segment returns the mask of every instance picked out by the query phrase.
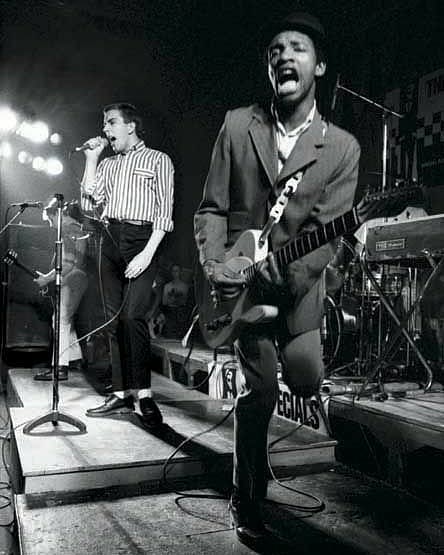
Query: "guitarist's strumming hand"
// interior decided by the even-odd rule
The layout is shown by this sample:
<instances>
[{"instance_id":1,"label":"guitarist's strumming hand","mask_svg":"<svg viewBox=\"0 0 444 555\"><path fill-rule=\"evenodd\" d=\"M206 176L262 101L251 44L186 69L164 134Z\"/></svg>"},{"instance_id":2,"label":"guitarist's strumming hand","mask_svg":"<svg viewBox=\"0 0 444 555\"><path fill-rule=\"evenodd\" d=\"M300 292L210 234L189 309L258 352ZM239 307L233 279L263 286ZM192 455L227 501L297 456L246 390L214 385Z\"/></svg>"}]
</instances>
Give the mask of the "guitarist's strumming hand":
<instances>
[{"instance_id":1,"label":"guitarist's strumming hand","mask_svg":"<svg viewBox=\"0 0 444 555\"><path fill-rule=\"evenodd\" d=\"M209 260L204 263L203 268L205 275L211 284L223 298L230 299L234 298L240 294L246 283L246 278L243 274L235 272L228 267L226 263Z\"/></svg>"},{"instance_id":2,"label":"guitarist's strumming hand","mask_svg":"<svg viewBox=\"0 0 444 555\"><path fill-rule=\"evenodd\" d=\"M272 253L268 253L267 257L259 262L256 268L256 280L260 289L261 289L263 294L272 296L278 299L281 297L286 297L288 294L288 288L277 265L276 259Z\"/></svg>"}]
</instances>

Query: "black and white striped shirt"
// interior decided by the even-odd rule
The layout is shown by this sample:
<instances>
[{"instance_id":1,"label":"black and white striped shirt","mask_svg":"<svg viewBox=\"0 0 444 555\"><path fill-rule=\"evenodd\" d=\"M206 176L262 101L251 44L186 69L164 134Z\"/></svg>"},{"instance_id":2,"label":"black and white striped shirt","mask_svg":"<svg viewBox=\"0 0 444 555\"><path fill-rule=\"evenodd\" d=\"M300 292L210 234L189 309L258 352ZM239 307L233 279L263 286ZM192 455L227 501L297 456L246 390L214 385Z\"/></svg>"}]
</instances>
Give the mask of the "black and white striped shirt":
<instances>
[{"instance_id":1,"label":"black and white striped shirt","mask_svg":"<svg viewBox=\"0 0 444 555\"><path fill-rule=\"evenodd\" d=\"M92 210L98 205L103 205L104 209L101 217L111 219L152 222L154 229L162 230L168 232L173 230L172 214L173 210L174 180L174 169L171 159L165 153L146 147L143 141L139 141L131 150L124 154L120 153L102 160L97 167L95 180L96 188L91 196L82 193L82 208L86 211Z\"/></svg>"}]
</instances>

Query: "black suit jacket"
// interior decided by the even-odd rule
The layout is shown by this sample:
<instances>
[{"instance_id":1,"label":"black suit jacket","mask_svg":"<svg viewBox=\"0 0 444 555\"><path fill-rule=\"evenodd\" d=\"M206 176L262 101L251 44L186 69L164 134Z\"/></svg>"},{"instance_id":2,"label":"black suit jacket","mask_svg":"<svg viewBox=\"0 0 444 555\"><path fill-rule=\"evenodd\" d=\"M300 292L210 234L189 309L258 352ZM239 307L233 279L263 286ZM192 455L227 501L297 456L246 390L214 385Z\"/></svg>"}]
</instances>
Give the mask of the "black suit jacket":
<instances>
[{"instance_id":1,"label":"black suit jacket","mask_svg":"<svg viewBox=\"0 0 444 555\"><path fill-rule=\"evenodd\" d=\"M201 262L210 259L222 261L226 250L232 245L243 231L250 228L262 228L268 217L269 210L288 178L303 170L303 177L296 192L290 200L279 223L272 229L271 240L273 249L280 247L299 234L326 223L352 208L357 182L360 147L352 135L332 124L325 122L317 111L310 127L300 137L279 174L275 127L270 112L257 105L228 112L215 144L202 200L195 216L195 235ZM288 265L286 276L294 300L286 315L290 334L297 334L320 326L322 316L324 295L323 271L337 248L333 242Z\"/></svg>"}]
</instances>

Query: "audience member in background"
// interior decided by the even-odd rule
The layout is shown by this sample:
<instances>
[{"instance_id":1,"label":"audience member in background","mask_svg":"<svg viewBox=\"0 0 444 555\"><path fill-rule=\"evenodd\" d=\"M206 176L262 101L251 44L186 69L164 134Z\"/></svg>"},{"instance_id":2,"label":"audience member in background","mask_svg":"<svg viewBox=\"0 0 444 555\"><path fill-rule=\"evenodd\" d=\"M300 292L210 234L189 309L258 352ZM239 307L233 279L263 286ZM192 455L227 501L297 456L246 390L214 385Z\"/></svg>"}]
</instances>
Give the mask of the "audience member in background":
<instances>
[{"instance_id":1,"label":"audience member in background","mask_svg":"<svg viewBox=\"0 0 444 555\"><path fill-rule=\"evenodd\" d=\"M162 300L162 306L175 308L183 306L187 303L188 293L189 288L188 284L181 279L181 270L180 265L174 264L171 269L172 280L170 282L166 283L163 289Z\"/></svg>"},{"instance_id":2,"label":"audience member in background","mask_svg":"<svg viewBox=\"0 0 444 555\"><path fill-rule=\"evenodd\" d=\"M87 274L85 270L85 257L88 235L84 231L79 221L80 213L77 203L66 203L62 213L62 238L63 242L62 257L60 316L59 363L59 380L67 380L69 367L78 369L81 364L82 354L80 346L77 342L77 336L74 326L74 317L88 283ZM57 207L49 204L43 211L43 219L47 221L52 228L57 229ZM55 281L56 275L54 268L47 273L38 272L40 276L34 280L42 289ZM34 379L48 381L52 379L52 369L35 374Z\"/></svg>"},{"instance_id":3,"label":"audience member in background","mask_svg":"<svg viewBox=\"0 0 444 555\"><path fill-rule=\"evenodd\" d=\"M151 297L152 301L151 305L146 315L151 340L154 339L160 335L162 335L163 329L165 322L165 316L162 311L162 299L164 283L165 281L161 272L159 272L156 276L153 284Z\"/></svg>"},{"instance_id":4,"label":"audience member in background","mask_svg":"<svg viewBox=\"0 0 444 555\"><path fill-rule=\"evenodd\" d=\"M189 286L186 282L182 280L181 273L181 267L175 263L171 269L172 280L164 285L162 296L162 305L161 309L165 317L165 322L162 334L168 338L174 338L181 339L189 325Z\"/></svg>"}]
</instances>

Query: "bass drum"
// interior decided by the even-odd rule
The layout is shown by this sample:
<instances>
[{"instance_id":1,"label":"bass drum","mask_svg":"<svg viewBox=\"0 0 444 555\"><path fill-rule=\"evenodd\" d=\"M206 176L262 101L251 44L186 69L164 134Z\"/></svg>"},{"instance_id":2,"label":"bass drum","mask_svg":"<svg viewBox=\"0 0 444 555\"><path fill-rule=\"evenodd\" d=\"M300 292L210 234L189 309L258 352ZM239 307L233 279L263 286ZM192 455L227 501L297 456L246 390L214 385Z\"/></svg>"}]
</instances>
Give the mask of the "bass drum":
<instances>
[{"instance_id":1,"label":"bass drum","mask_svg":"<svg viewBox=\"0 0 444 555\"><path fill-rule=\"evenodd\" d=\"M324 302L324 314L321 332L321 342L323 350L323 357L326 371L333 369L336 366L352 362L358 357L359 343L359 334L361 325L360 312L360 301L353 296L343 295L338 304L331 296L327 296Z\"/></svg>"}]
</instances>

